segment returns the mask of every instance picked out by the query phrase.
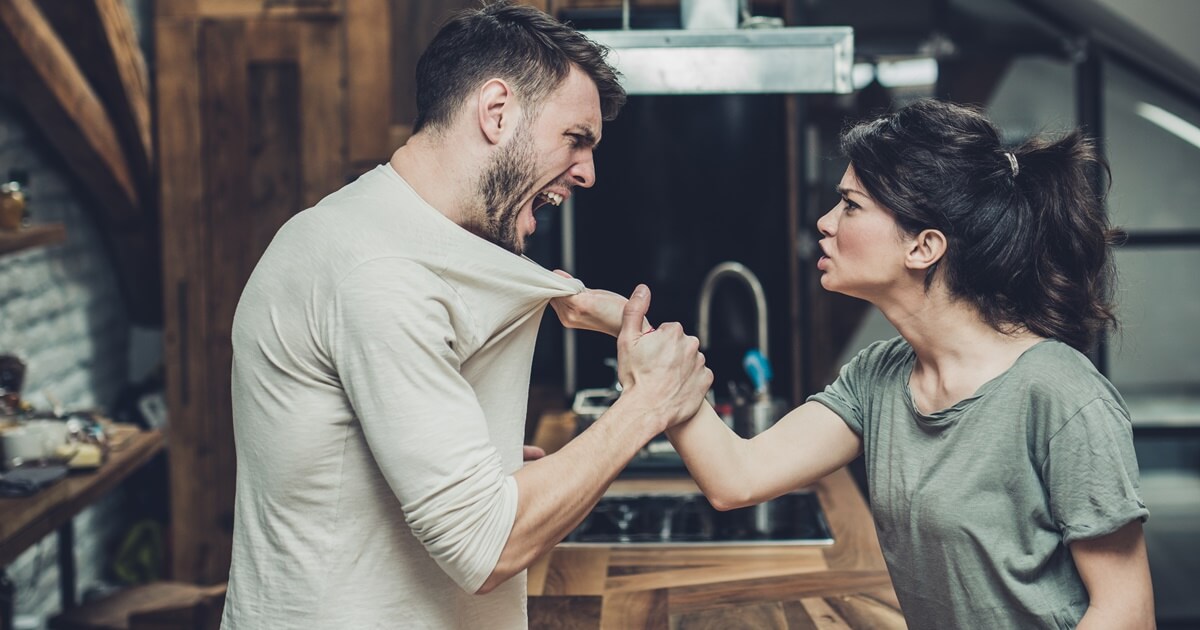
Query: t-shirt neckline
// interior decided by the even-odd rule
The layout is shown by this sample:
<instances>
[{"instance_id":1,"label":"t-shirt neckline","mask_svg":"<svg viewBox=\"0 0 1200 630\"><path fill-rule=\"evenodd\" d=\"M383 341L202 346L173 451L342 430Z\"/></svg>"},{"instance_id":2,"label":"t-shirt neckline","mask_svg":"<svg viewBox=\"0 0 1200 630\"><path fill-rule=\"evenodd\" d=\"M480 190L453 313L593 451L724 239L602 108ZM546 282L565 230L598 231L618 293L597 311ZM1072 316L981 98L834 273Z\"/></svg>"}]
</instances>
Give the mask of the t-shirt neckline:
<instances>
[{"instance_id":1,"label":"t-shirt neckline","mask_svg":"<svg viewBox=\"0 0 1200 630\"><path fill-rule=\"evenodd\" d=\"M903 381L904 399L914 417L921 423L928 426L943 426L953 423L977 401L982 399L1001 385L1018 367L1032 350L1055 340L1049 338L1045 338L1025 349L1007 369L984 383L971 395L948 407L927 414L919 410L909 384L912 372L915 367L916 353L909 344L909 356L902 372L906 375Z\"/></svg>"}]
</instances>

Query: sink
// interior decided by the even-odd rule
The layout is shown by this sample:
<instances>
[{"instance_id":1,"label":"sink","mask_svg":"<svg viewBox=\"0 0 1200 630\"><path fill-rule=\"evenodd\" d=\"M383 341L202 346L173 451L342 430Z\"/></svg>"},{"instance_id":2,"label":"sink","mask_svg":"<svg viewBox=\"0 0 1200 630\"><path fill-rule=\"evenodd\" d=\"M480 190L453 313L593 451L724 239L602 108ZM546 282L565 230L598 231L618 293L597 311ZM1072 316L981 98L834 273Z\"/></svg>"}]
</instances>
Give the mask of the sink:
<instances>
[{"instance_id":1,"label":"sink","mask_svg":"<svg viewBox=\"0 0 1200 630\"><path fill-rule=\"evenodd\" d=\"M816 495L810 491L789 493L760 505L720 512L713 507L701 493L665 494L652 494L604 497L577 528L564 539L563 545L628 545L664 547L710 545L828 545L833 543L833 537Z\"/></svg>"}]
</instances>

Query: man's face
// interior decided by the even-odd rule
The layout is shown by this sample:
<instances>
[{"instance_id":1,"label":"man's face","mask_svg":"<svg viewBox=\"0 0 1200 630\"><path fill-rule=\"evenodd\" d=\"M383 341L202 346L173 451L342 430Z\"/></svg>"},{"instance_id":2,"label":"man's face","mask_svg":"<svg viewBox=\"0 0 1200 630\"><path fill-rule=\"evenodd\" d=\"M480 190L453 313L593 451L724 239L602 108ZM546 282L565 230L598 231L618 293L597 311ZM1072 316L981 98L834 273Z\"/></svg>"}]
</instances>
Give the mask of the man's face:
<instances>
[{"instance_id":1,"label":"man's face","mask_svg":"<svg viewBox=\"0 0 1200 630\"><path fill-rule=\"evenodd\" d=\"M592 152L599 140L602 122L598 90L590 78L580 70L573 68L565 81L541 103L539 110L531 115L527 108L512 135L500 146L479 181L478 191L483 207L482 216L468 227L482 237L517 254L524 253L527 239L536 229L535 211L546 204L559 205L568 198L574 186L590 187L596 182Z\"/></svg>"}]
</instances>

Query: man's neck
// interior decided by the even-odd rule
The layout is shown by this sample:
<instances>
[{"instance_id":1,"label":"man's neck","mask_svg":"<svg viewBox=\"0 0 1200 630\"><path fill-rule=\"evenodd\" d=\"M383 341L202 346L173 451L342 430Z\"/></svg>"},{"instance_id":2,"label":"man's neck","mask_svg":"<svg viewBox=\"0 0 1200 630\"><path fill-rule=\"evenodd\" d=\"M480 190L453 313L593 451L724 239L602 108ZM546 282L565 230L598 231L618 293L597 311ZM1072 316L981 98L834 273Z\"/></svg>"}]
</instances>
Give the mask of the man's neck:
<instances>
[{"instance_id":1,"label":"man's neck","mask_svg":"<svg viewBox=\"0 0 1200 630\"><path fill-rule=\"evenodd\" d=\"M454 143L445 138L434 140L422 133L410 138L408 142L394 153L389 162L390 167L404 179L425 202L459 225L463 224L463 217L471 205L476 174L464 164L470 158L448 149Z\"/></svg>"}]
</instances>

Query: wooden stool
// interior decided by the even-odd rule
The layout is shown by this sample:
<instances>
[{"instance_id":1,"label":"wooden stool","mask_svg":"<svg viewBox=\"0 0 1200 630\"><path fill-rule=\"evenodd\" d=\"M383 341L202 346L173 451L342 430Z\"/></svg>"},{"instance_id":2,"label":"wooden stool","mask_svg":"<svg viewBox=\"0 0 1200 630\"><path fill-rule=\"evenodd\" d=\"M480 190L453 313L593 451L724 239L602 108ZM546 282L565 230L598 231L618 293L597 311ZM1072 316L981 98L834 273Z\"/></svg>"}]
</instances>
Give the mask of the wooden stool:
<instances>
[{"instance_id":1,"label":"wooden stool","mask_svg":"<svg viewBox=\"0 0 1200 630\"><path fill-rule=\"evenodd\" d=\"M155 582L129 588L101 599L66 611L50 619L48 627L54 630L218 630L223 609L226 585L203 586L174 582Z\"/></svg>"}]
</instances>

